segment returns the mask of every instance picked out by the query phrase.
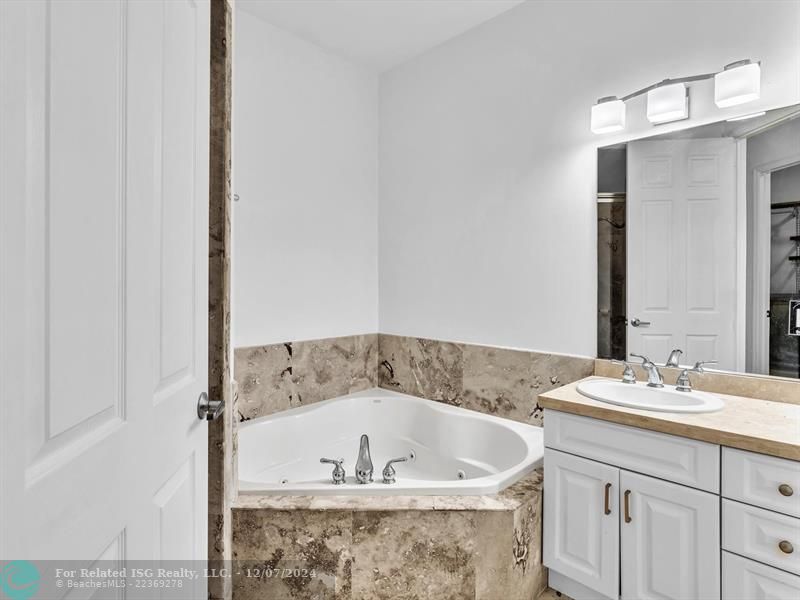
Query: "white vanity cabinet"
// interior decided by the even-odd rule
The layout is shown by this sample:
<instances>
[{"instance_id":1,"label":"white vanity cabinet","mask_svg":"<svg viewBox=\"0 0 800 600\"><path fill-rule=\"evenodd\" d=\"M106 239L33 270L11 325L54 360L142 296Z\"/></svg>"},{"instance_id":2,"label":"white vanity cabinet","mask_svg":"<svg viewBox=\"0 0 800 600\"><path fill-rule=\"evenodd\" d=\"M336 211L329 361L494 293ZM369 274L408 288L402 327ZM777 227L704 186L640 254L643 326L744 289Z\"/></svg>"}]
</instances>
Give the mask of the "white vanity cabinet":
<instances>
[{"instance_id":1,"label":"white vanity cabinet","mask_svg":"<svg viewBox=\"0 0 800 600\"><path fill-rule=\"evenodd\" d=\"M544 564L551 569L606 597L635 600L674 598L692 599L719 598L719 496L667 482L552 449L545 448L545 473ZM576 596L575 590L567 589L565 593Z\"/></svg>"},{"instance_id":2,"label":"white vanity cabinet","mask_svg":"<svg viewBox=\"0 0 800 600\"><path fill-rule=\"evenodd\" d=\"M607 597L614 600L679 599L685 600L800 599L800 463L548 409L546 409L543 562L550 570L551 586L578 600Z\"/></svg>"}]
</instances>

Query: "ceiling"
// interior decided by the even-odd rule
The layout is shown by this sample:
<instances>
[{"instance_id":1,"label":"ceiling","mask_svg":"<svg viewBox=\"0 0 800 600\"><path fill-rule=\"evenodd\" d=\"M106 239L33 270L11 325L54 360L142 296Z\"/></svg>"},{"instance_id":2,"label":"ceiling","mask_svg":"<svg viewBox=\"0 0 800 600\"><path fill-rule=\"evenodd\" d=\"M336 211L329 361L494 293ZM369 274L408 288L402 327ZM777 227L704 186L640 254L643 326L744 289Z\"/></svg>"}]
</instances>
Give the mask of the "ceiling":
<instances>
[{"instance_id":1,"label":"ceiling","mask_svg":"<svg viewBox=\"0 0 800 600\"><path fill-rule=\"evenodd\" d=\"M235 6L272 24L375 72L382 72L410 59L512 8L526 0L236 0Z\"/></svg>"}]
</instances>

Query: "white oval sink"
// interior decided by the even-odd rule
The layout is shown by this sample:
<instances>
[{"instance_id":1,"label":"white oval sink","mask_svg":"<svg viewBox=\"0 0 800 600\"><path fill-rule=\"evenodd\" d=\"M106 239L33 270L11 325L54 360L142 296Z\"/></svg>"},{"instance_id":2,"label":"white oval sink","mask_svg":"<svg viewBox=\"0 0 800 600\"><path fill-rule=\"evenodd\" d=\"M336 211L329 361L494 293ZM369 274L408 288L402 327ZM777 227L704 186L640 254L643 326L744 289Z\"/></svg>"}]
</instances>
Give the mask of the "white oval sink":
<instances>
[{"instance_id":1,"label":"white oval sink","mask_svg":"<svg viewBox=\"0 0 800 600\"><path fill-rule=\"evenodd\" d=\"M577 389L579 393L595 400L623 406L645 410L679 413L701 413L718 411L723 408L724 404L722 400L716 396L702 391L681 392L671 385L660 388L648 387L646 383L627 384L619 381L604 379L593 379L579 383Z\"/></svg>"}]
</instances>

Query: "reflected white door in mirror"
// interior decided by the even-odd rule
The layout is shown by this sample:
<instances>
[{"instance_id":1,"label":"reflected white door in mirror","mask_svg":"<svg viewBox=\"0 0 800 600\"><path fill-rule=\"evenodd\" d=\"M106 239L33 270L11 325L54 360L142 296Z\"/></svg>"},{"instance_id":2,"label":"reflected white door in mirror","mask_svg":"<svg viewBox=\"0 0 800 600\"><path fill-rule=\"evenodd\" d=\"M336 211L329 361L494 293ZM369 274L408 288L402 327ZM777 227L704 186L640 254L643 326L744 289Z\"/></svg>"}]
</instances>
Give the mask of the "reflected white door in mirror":
<instances>
[{"instance_id":1,"label":"reflected white door in mirror","mask_svg":"<svg viewBox=\"0 0 800 600\"><path fill-rule=\"evenodd\" d=\"M577 599L622 599L729 600L762 597L788 600L800 597L800 463L779 458L547 409L545 419L545 477L543 561L549 570L549 586Z\"/></svg>"},{"instance_id":2,"label":"reflected white door in mirror","mask_svg":"<svg viewBox=\"0 0 800 600\"><path fill-rule=\"evenodd\" d=\"M732 138L713 139L640 141L628 144L627 230L628 234L628 315L632 318L627 333L627 352L655 356L667 356L674 347L682 347L685 352L682 358L686 364L715 359L722 370L737 370L737 340L745 331L737 331L737 281L737 200L735 190L735 144Z\"/></svg>"}]
</instances>

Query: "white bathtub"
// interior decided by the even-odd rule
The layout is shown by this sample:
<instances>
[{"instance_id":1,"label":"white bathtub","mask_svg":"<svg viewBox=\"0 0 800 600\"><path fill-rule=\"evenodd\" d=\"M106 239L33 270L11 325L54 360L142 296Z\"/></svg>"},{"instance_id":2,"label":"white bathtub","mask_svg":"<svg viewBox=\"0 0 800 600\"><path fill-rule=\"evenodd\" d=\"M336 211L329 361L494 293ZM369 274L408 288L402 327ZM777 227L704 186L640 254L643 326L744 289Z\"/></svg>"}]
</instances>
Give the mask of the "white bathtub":
<instances>
[{"instance_id":1,"label":"white bathtub","mask_svg":"<svg viewBox=\"0 0 800 600\"><path fill-rule=\"evenodd\" d=\"M541 465L543 458L543 429L536 427L382 389L372 389L241 423L239 431L239 466L240 492L291 495L478 495L497 493ZM354 475L361 434L369 435L374 474L372 484L357 484ZM320 457L343 458L347 476L345 484L333 485L331 479L332 465L319 463ZM407 462L396 463L396 484L383 484L381 474L387 460L401 456L414 456Z\"/></svg>"}]
</instances>

